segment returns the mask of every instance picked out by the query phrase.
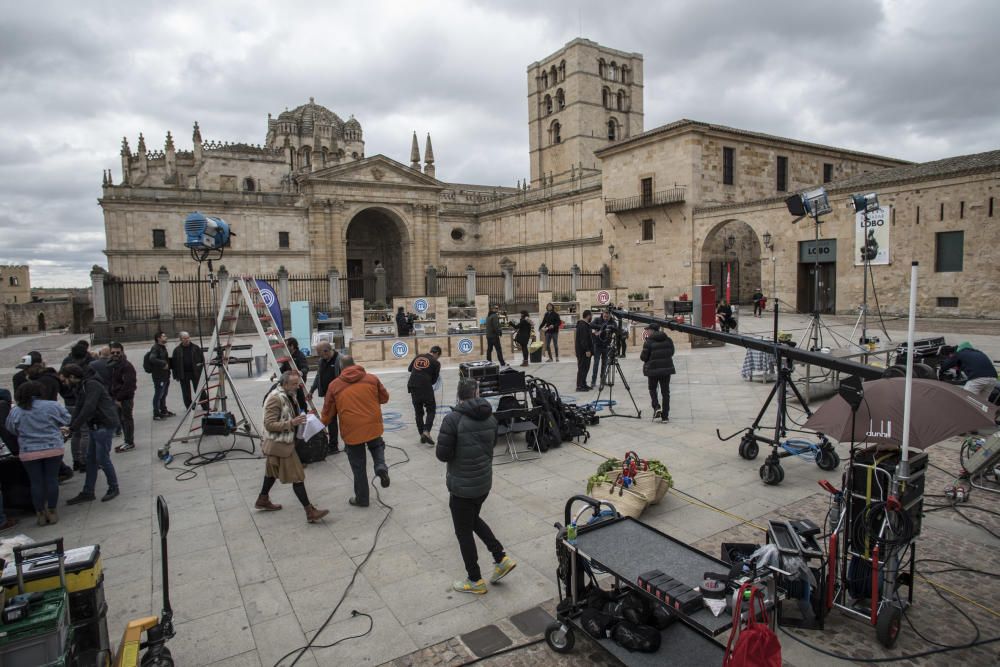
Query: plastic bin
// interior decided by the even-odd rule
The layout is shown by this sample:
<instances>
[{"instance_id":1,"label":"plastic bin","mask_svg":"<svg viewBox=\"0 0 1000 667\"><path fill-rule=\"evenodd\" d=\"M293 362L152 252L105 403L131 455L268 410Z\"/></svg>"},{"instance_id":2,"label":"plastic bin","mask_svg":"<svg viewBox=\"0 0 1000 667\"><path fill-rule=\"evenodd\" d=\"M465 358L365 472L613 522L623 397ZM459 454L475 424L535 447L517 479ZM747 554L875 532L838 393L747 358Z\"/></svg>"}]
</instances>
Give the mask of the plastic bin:
<instances>
[{"instance_id":1,"label":"plastic bin","mask_svg":"<svg viewBox=\"0 0 1000 667\"><path fill-rule=\"evenodd\" d=\"M43 592L43 599L33 604L29 616L18 622L0 625L0 667L20 667L30 665L47 665L64 659L69 648L72 635L72 628L69 621L68 598L64 588Z\"/></svg>"},{"instance_id":2,"label":"plastic bin","mask_svg":"<svg viewBox=\"0 0 1000 667\"><path fill-rule=\"evenodd\" d=\"M263 375L267 370L267 355L255 355L254 358L256 372L256 376Z\"/></svg>"}]
</instances>

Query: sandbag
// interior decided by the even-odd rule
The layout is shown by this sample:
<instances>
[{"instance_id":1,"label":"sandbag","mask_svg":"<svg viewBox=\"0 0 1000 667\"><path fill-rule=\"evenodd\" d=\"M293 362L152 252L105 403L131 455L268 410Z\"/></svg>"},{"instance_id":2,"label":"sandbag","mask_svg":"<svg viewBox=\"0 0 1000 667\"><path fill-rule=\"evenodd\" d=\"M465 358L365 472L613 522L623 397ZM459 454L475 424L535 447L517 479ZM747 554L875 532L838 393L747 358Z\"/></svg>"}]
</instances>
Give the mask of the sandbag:
<instances>
[{"instance_id":1,"label":"sandbag","mask_svg":"<svg viewBox=\"0 0 1000 667\"><path fill-rule=\"evenodd\" d=\"M651 653L659 650L661 639L660 631L651 626L634 624L623 620L612 629L611 638L618 644L631 652L642 652Z\"/></svg>"},{"instance_id":2,"label":"sandbag","mask_svg":"<svg viewBox=\"0 0 1000 667\"><path fill-rule=\"evenodd\" d=\"M590 608L586 608L581 611L580 618L580 626L592 637L598 639L604 639L610 637L612 629L618 621L613 617L596 609Z\"/></svg>"},{"instance_id":3,"label":"sandbag","mask_svg":"<svg viewBox=\"0 0 1000 667\"><path fill-rule=\"evenodd\" d=\"M324 461L327 454L328 444L328 436L325 428L317 433L308 441L306 441L296 438L295 443L295 450L302 464L306 464Z\"/></svg>"},{"instance_id":4,"label":"sandbag","mask_svg":"<svg viewBox=\"0 0 1000 667\"><path fill-rule=\"evenodd\" d=\"M650 617L650 625L662 631L671 625L676 620L676 616L663 604L654 604Z\"/></svg>"}]
</instances>

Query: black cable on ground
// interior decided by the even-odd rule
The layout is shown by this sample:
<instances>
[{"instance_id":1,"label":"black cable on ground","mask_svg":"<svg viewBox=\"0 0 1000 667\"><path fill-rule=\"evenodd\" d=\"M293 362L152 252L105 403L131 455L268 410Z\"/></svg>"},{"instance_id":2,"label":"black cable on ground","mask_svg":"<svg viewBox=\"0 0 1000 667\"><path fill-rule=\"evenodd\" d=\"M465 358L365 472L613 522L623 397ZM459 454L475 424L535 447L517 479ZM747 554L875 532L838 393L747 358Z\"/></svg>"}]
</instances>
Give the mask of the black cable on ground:
<instances>
[{"instance_id":1,"label":"black cable on ground","mask_svg":"<svg viewBox=\"0 0 1000 667\"><path fill-rule=\"evenodd\" d=\"M177 472L175 476L175 481L188 481L198 476L197 468L225 460L259 460L265 458L257 455L255 451L236 447L236 434L233 434L233 440L231 448L202 453L199 441L197 452L178 452L173 455L173 460L178 460L183 456L187 457L180 461L183 467L172 466L168 463L164 463L165 469ZM238 452L249 456L230 457L229 454Z\"/></svg>"},{"instance_id":2,"label":"black cable on ground","mask_svg":"<svg viewBox=\"0 0 1000 667\"><path fill-rule=\"evenodd\" d=\"M487 655L470 660L459 664L458 667L467 667L465 666L476 664L489 659L526 648L540 643L546 640L542 637L531 641L506 648Z\"/></svg>"},{"instance_id":3,"label":"black cable on ground","mask_svg":"<svg viewBox=\"0 0 1000 667\"><path fill-rule=\"evenodd\" d=\"M972 626L975 632L975 637L971 640L971 643L977 642L981 637L981 632L977 623L964 611L956 604L944 596L937 586L932 586L935 593L944 601L968 621ZM965 644L956 645L944 644L930 639L918 630L910 618L907 612L907 608L904 604L902 607L902 615L911 629L924 641L934 646L950 649L955 649L966 648Z\"/></svg>"},{"instance_id":4,"label":"black cable on ground","mask_svg":"<svg viewBox=\"0 0 1000 667\"><path fill-rule=\"evenodd\" d=\"M376 501L387 510L378 526L371 546L361 563L356 566L351 578L333 609L306 645L292 650L284 655L275 662L274 667L279 667L284 660L293 654L297 654L290 667L294 667L309 648L327 648L349 639L358 638L368 635L372 631L374 623L370 616L354 610L351 616L364 615L369 617L370 623L368 630L358 635L343 638L329 645L316 645L316 640L330 623L351 590L361 570L371 557L377 546L379 537L383 528L392 514L394 507L384 502L381 498L379 488L375 483L377 476L373 476L369 482L375 490ZM399 447L385 444L386 449L394 449L403 453L404 459L388 465L389 469L409 462L410 458L406 451Z\"/></svg>"},{"instance_id":5,"label":"black cable on ground","mask_svg":"<svg viewBox=\"0 0 1000 667\"><path fill-rule=\"evenodd\" d=\"M819 647L810 643L790 632L783 626L779 626L782 632L799 643L826 656L841 660L860 663L888 663L917 658L971 648L1000 641L1000 636L980 640L959 646L944 648L938 648L916 653L884 658L859 658L836 653Z\"/></svg>"}]
</instances>

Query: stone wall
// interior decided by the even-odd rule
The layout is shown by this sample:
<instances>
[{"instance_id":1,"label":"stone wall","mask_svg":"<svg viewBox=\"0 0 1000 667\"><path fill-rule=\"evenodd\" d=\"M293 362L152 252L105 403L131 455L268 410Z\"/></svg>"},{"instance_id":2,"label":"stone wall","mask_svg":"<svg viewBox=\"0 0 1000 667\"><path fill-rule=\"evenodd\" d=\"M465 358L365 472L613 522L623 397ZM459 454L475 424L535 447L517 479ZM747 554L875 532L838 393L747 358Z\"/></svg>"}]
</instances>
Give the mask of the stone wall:
<instances>
[{"instance_id":1,"label":"stone wall","mask_svg":"<svg viewBox=\"0 0 1000 667\"><path fill-rule=\"evenodd\" d=\"M26 334L70 328L76 331L74 327L74 302L69 299L64 301L56 301L3 304L2 309L2 334L6 336ZM78 314L77 321L81 320Z\"/></svg>"},{"instance_id":2,"label":"stone wall","mask_svg":"<svg viewBox=\"0 0 1000 667\"><path fill-rule=\"evenodd\" d=\"M1000 230L1000 210L989 216L989 198L1000 199L1000 176L994 173L945 179L927 180L877 188L881 205L893 208L889 220L891 265L871 267L878 299L884 314L904 315L908 309L911 260L919 261L918 294L918 315L925 316L997 317L1000 307L997 241ZM767 295L774 293L772 274L776 279L778 296L789 304L796 304L799 281L799 243L814 240L815 228L810 218L795 224L782 201L735 207L728 207L698 212L695 217L695 244L699 248L718 226L734 220L747 224L760 241L766 231L772 235L776 261L772 270L769 250L761 249L762 285ZM837 240L836 285L836 312L855 313L863 300L863 267L855 265L856 246L853 209L849 208L848 192L831 194L832 213L822 218L821 238ZM963 271L942 273L935 270L935 245L937 232L964 231ZM938 298L958 297L958 307L939 306ZM869 309L874 314L876 304L869 284Z\"/></svg>"}]
</instances>

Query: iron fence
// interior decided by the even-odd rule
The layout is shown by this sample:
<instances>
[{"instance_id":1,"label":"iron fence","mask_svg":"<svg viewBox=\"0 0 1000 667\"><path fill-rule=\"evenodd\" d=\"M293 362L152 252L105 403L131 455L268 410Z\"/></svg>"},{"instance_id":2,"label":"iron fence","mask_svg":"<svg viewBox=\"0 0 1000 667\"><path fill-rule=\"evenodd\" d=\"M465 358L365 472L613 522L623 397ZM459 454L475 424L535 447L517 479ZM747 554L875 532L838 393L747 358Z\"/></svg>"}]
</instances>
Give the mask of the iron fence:
<instances>
[{"instance_id":1,"label":"iron fence","mask_svg":"<svg viewBox=\"0 0 1000 667\"><path fill-rule=\"evenodd\" d=\"M342 301L341 308L349 312L351 299L362 299L366 302L374 302L376 297L376 279L374 275L366 275L341 278L341 297Z\"/></svg>"},{"instance_id":2,"label":"iron fence","mask_svg":"<svg viewBox=\"0 0 1000 667\"><path fill-rule=\"evenodd\" d=\"M217 292L213 293L213 287L209 280L205 278L199 279L195 277L179 277L170 279L171 300L174 317L193 317L210 315L214 316L218 308L218 302L222 295Z\"/></svg>"},{"instance_id":3,"label":"iron fence","mask_svg":"<svg viewBox=\"0 0 1000 667\"><path fill-rule=\"evenodd\" d=\"M504 276L502 273L488 274L481 274L477 273L476 280L476 290L477 294L484 294L489 296L490 303L495 303L499 304L504 302Z\"/></svg>"},{"instance_id":4,"label":"iron fence","mask_svg":"<svg viewBox=\"0 0 1000 667\"><path fill-rule=\"evenodd\" d=\"M608 285L603 284L603 274L599 272L593 273L580 273L580 290L596 290L609 287Z\"/></svg>"},{"instance_id":5,"label":"iron fence","mask_svg":"<svg viewBox=\"0 0 1000 667\"><path fill-rule=\"evenodd\" d=\"M104 281L106 312L109 320L116 321L134 321L159 318L158 290L158 279L143 277L126 279L108 275Z\"/></svg>"},{"instance_id":6,"label":"iron fence","mask_svg":"<svg viewBox=\"0 0 1000 667\"><path fill-rule=\"evenodd\" d=\"M312 312L329 312L330 308L329 297L329 280L327 276L289 275L288 279L289 289L289 298L291 302L298 301L309 301Z\"/></svg>"},{"instance_id":7,"label":"iron fence","mask_svg":"<svg viewBox=\"0 0 1000 667\"><path fill-rule=\"evenodd\" d=\"M466 291L467 279L465 275L438 275L436 279L436 289L435 294L438 296L446 296L450 299L460 299L464 300L466 297Z\"/></svg>"}]
</instances>

